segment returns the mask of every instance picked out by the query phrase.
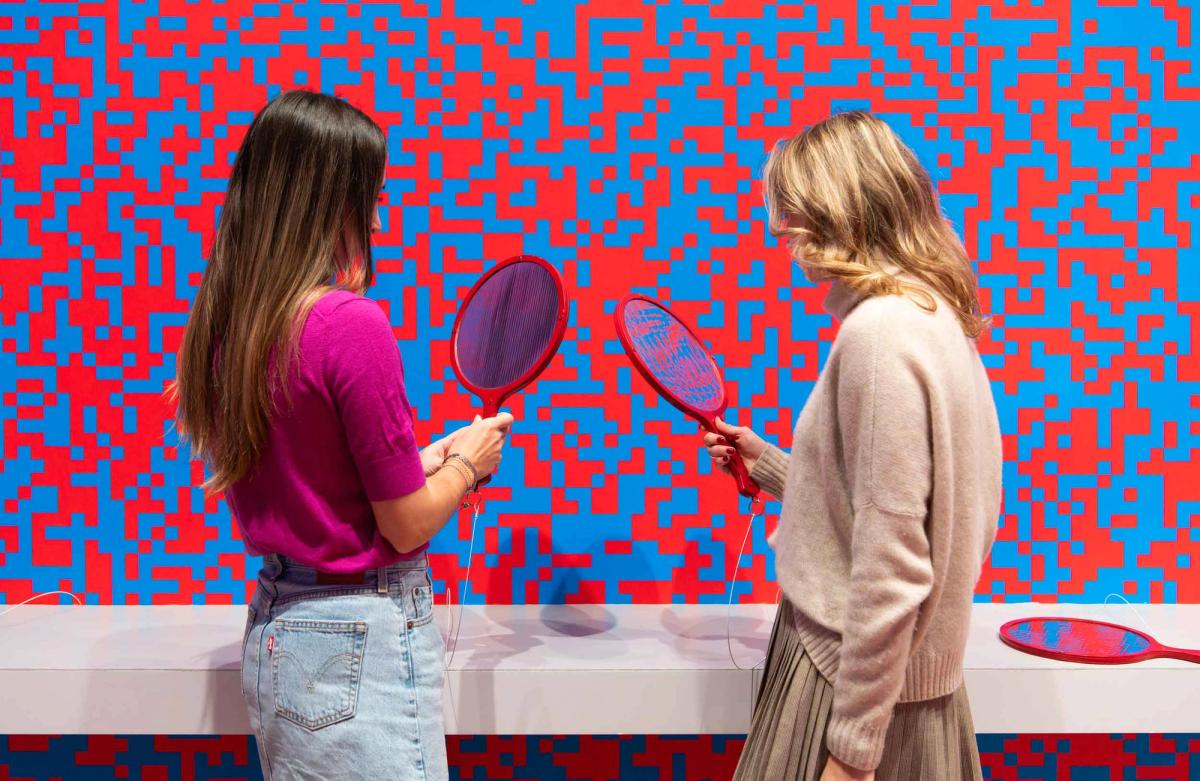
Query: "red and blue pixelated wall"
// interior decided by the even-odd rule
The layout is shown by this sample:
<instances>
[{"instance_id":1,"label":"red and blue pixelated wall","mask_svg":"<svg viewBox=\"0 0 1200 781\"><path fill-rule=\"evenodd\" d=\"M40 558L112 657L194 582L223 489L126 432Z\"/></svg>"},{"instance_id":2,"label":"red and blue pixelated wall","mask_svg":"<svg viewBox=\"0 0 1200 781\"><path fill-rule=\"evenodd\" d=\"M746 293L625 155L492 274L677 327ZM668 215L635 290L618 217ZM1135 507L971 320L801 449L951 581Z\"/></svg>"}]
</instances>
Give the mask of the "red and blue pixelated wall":
<instances>
[{"instance_id":1,"label":"red and blue pixelated wall","mask_svg":"<svg viewBox=\"0 0 1200 781\"><path fill-rule=\"evenodd\" d=\"M745 741L739 736L624 736L455 736L448 739L452 781L512 780L525 781L729 781ZM146 781L258 781L262 778L251 737L242 736L198 737L137 736L24 736L0 737L0 781L49 781L66 778L82 781L114 781L125 778ZM1156 779L1160 781L1190 781L1200 776L1200 736L1194 735L986 735L978 739L984 778L990 781L1112 781L1119 779Z\"/></svg>"},{"instance_id":2,"label":"red and blue pixelated wall","mask_svg":"<svg viewBox=\"0 0 1200 781\"><path fill-rule=\"evenodd\" d=\"M0 599L11 602L61 587L97 604L244 602L252 571L224 502L203 498L200 467L181 447L163 396L237 146L254 112L284 87L329 90L369 110L388 132L390 155L376 289L402 347L421 436L431 439L469 419L475 407L448 370L448 335L460 296L490 262L522 251L542 255L561 268L575 298L564 348L541 382L511 405L520 422L483 518L471 599L498 602L717 602L746 517L728 480L711 472L692 424L656 398L625 362L610 321L615 302L630 289L661 296L697 322L720 356L734 389L736 417L785 445L835 332L820 299L765 231L758 174L772 142L835 110L864 107L883 115L933 172L946 210L976 260L993 329L979 343L996 388L1007 454L1002 529L978 591L987 600L1200 601L1200 485L1192 458L1200 439L1200 252L1192 232L1200 210L1200 84L1190 5L1180 0L936 2L657 2L317 3L153 1L7 4L0 20L0 420L5 468L0 476ZM761 525L744 560L743 599L772 601L772 563ZM435 575L462 575L470 523L464 517L435 540Z\"/></svg>"}]
</instances>

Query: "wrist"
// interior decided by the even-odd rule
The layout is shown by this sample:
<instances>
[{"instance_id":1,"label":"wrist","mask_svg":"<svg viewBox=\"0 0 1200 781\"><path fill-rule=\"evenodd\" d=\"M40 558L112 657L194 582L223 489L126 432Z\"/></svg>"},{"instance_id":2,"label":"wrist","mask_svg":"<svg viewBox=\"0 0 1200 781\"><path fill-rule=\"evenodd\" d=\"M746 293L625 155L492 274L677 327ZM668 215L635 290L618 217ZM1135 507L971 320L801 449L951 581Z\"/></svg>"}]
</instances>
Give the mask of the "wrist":
<instances>
[{"instance_id":1,"label":"wrist","mask_svg":"<svg viewBox=\"0 0 1200 781\"><path fill-rule=\"evenodd\" d=\"M459 452L454 452L447 455L444 464L454 463L463 465L470 473L471 481L471 485L476 485L479 481L479 476L478 471L473 461L465 455Z\"/></svg>"},{"instance_id":2,"label":"wrist","mask_svg":"<svg viewBox=\"0 0 1200 781\"><path fill-rule=\"evenodd\" d=\"M844 762L834 755L830 754L828 759L837 769L843 777L851 781L869 781L874 778L875 770L865 770L855 767Z\"/></svg>"},{"instance_id":3,"label":"wrist","mask_svg":"<svg viewBox=\"0 0 1200 781\"><path fill-rule=\"evenodd\" d=\"M457 460L452 461L448 460L439 466L438 471L447 470L454 473L462 482L462 487L461 492L464 494L468 492L474 484L471 479L471 475L465 466Z\"/></svg>"}]
</instances>

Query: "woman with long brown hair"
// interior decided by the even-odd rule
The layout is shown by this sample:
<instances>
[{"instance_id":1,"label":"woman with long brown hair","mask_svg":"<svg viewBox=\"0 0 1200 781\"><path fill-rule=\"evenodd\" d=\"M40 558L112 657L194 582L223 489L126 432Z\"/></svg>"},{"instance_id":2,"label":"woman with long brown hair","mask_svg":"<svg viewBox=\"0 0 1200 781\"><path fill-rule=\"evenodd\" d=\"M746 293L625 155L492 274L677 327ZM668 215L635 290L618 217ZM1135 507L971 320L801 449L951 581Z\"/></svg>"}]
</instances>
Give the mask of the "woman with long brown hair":
<instances>
[{"instance_id":1,"label":"woman with long brown hair","mask_svg":"<svg viewBox=\"0 0 1200 781\"><path fill-rule=\"evenodd\" d=\"M383 131L364 113L338 98L298 90L280 95L259 112L249 128L233 166L208 265L197 294L178 357L177 420L210 471L205 489L225 493L250 554L264 556L243 639L242 687L264 774L268 779L445 779L448 775L442 720L442 638L432 619L432 593L425 553L428 541L454 514L467 490L497 467L511 418L505 414L470 425L420 451L415 440L399 351L388 319L376 303L362 296L373 280L371 235L380 228L377 210L388 155Z\"/></svg>"},{"instance_id":2,"label":"woman with long brown hair","mask_svg":"<svg viewBox=\"0 0 1200 781\"><path fill-rule=\"evenodd\" d=\"M720 424L721 434L704 437L711 456L724 469L735 446L761 487L783 500L780 525L771 540L783 596L746 745L735 778L744 781L979 779L981 772L962 669L974 586L995 534L1000 505L1001 445L995 404L974 340L984 327L974 274L961 242L943 216L930 179L914 155L883 121L861 111L833 116L775 147L763 172L770 226L811 281L830 284L824 308L841 322L833 347L797 422L789 455L746 428Z\"/></svg>"}]
</instances>

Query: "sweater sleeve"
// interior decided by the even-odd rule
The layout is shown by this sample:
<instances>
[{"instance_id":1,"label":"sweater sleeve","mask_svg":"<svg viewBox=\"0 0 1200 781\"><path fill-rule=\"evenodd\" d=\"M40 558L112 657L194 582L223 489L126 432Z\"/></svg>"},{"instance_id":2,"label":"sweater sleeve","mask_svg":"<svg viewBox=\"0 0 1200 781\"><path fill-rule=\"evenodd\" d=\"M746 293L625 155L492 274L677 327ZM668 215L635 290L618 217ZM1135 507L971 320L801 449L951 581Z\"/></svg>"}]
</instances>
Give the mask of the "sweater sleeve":
<instances>
[{"instance_id":1,"label":"sweater sleeve","mask_svg":"<svg viewBox=\"0 0 1200 781\"><path fill-rule=\"evenodd\" d=\"M325 376L344 428L347 442L368 501L383 501L404 496L422 487L425 479L414 434L411 413L405 390L401 357L388 320L377 304L367 298L354 298L341 303L329 314L326 335L328 341L324 362Z\"/></svg>"},{"instance_id":2,"label":"sweater sleeve","mask_svg":"<svg viewBox=\"0 0 1200 781\"><path fill-rule=\"evenodd\" d=\"M750 472L751 476L765 492L778 499L782 499L785 485L788 466L788 454L773 444L768 444L767 448L757 460Z\"/></svg>"},{"instance_id":3,"label":"sweater sleeve","mask_svg":"<svg viewBox=\"0 0 1200 781\"><path fill-rule=\"evenodd\" d=\"M840 357L837 399L839 431L854 510L850 544L850 599L847 604L831 717L826 737L827 749L846 764L865 770L876 768L882 757L885 736L904 681L919 609L932 589L933 571L926 523L932 480L929 397L920 358L913 354L903 335L886 327L884 319L867 316L847 329Z\"/></svg>"}]
</instances>

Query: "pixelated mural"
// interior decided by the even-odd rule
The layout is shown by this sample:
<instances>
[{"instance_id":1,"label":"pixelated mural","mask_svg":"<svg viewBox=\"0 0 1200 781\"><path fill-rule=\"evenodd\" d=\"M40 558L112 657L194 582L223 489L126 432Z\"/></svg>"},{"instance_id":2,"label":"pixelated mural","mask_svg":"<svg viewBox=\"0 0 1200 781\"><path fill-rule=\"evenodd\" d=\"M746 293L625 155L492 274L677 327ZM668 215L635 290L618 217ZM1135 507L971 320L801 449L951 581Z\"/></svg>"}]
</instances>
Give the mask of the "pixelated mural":
<instances>
[{"instance_id":1,"label":"pixelated mural","mask_svg":"<svg viewBox=\"0 0 1200 781\"><path fill-rule=\"evenodd\" d=\"M562 736L532 735L528 736L450 736L448 742L451 781L729 781L744 743L743 736ZM0 781L24 781L141 779L145 781L260 781L262 776L252 738L247 736L0 736ZM1121 779L1158 779L1162 781L1187 781L1200 775L1200 735L995 735L979 736L983 777L989 781L1114 781Z\"/></svg>"},{"instance_id":2,"label":"pixelated mural","mask_svg":"<svg viewBox=\"0 0 1200 781\"><path fill-rule=\"evenodd\" d=\"M257 562L246 558L225 504L201 495L201 468L179 445L163 395L237 146L255 110L285 87L332 91L371 112L388 132L390 155L375 296L391 317L404 358L420 435L430 439L471 419L475 403L452 378L447 343L459 298L490 262L522 251L543 256L560 268L575 300L563 349L539 383L509 406L519 420L502 472L488 489L469 598L494 602L718 602L747 517L729 479L712 473L692 424L654 395L621 355L610 313L628 290L659 296L699 325L730 377L736 417L785 445L835 332L820 299L766 233L757 176L772 142L835 110L865 107L885 117L933 172L947 212L976 260L994 329L980 341L998 398L1006 455L1003 526L978 588L980 600L1200 601L1200 485L1193 459L1200 436L1200 253L1192 232L1200 207L1200 74L1191 30L1195 5L1184 0L939 2L600 2L319 3L153 0L147 2L7 3L0 14L0 432L0 601L63 588L93 604L243 603ZM773 567L761 521L743 563L742 600L774 600ZM434 541L434 571L440 581L465 574L470 521L465 515Z\"/></svg>"}]
</instances>

